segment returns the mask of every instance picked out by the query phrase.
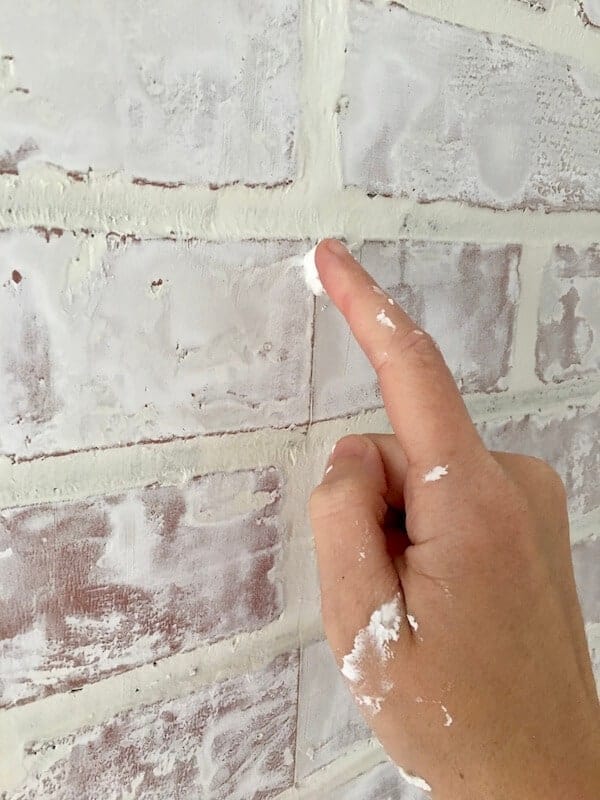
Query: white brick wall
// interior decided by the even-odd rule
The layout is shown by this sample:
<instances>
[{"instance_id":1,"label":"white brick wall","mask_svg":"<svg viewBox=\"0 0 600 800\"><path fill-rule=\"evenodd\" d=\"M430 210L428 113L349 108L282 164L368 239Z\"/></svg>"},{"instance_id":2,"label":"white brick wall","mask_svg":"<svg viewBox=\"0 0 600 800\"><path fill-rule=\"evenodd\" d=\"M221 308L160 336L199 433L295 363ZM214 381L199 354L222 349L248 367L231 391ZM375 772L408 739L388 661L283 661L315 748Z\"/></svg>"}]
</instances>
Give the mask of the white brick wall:
<instances>
[{"instance_id":1,"label":"white brick wall","mask_svg":"<svg viewBox=\"0 0 600 800\"><path fill-rule=\"evenodd\" d=\"M404 783L362 723L323 640L306 500L333 442L346 432L389 430L371 370L334 307L306 292L297 259L321 235L343 236L379 280L439 339L484 438L493 447L531 452L550 460L562 473L569 491L575 569L595 668L600 678L598 370L600 366L600 4L595 0L402 0L219 0L120 3L27 0L3 5L0 32L0 798L186 798L235 799L421 800L422 793Z\"/></svg>"}]
</instances>

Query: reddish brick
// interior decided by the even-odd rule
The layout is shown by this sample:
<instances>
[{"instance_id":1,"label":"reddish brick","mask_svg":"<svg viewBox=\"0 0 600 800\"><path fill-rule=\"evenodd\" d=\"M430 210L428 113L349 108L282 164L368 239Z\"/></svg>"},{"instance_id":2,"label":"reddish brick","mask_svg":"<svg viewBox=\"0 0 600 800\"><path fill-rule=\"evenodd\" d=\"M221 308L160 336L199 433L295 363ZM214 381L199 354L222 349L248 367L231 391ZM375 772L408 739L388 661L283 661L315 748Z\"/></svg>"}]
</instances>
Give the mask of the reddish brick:
<instances>
[{"instance_id":1,"label":"reddish brick","mask_svg":"<svg viewBox=\"0 0 600 800\"><path fill-rule=\"evenodd\" d=\"M48 240L31 231L1 232L0 238L0 325L0 453L27 457L53 452L267 426L283 427L308 419L308 409L313 298L307 290L295 257L304 252L305 244L280 242L178 243L170 241L116 242L109 238L108 252L95 254L96 239L76 239L70 234ZM22 276L18 284L11 278L14 269Z\"/></svg>"},{"instance_id":2,"label":"reddish brick","mask_svg":"<svg viewBox=\"0 0 600 800\"><path fill-rule=\"evenodd\" d=\"M7 706L78 686L238 632L257 629L276 618L282 611L281 585L277 575L282 535L279 519L280 478L274 468L204 476L181 487L153 488L85 501L9 510L0 514L0 582L2 601L0 608L0 705ZM241 492L249 495L248 511L228 511Z\"/></svg>"},{"instance_id":3,"label":"reddish brick","mask_svg":"<svg viewBox=\"0 0 600 800\"><path fill-rule=\"evenodd\" d=\"M581 249L563 245L555 247L551 260L545 267L539 313L536 353L536 372L543 382L557 382L570 378L596 373L600 368L600 244Z\"/></svg>"},{"instance_id":4,"label":"reddish brick","mask_svg":"<svg viewBox=\"0 0 600 800\"><path fill-rule=\"evenodd\" d=\"M463 392L502 390L510 364L516 300L518 295L518 266L521 249L515 245L508 246L401 241L396 243L371 242L364 245L357 256L378 282L422 325L437 339ZM331 304L325 307L318 299L315 341L315 382L314 413L317 418L334 417L382 405L374 372L337 309Z\"/></svg>"},{"instance_id":5,"label":"reddish brick","mask_svg":"<svg viewBox=\"0 0 600 800\"><path fill-rule=\"evenodd\" d=\"M0 142L14 171L23 168L23 162L49 162L75 173L122 171L129 176L157 182L252 183L272 184L290 181L295 175L295 141L298 122L300 61L298 0L266 0L250 5L244 0L222 0L207 7L192 0L171 0L167 7L159 0L133 0L115 5L99 2L88 4L84 15L60 0L46 0L42 4L26 0L18 6L10 3L2 9L2 32L13 56L9 92L3 93L3 112L0 118Z\"/></svg>"},{"instance_id":6,"label":"reddish brick","mask_svg":"<svg viewBox=\"0 0 600 800\"><path fill-rule=\"evenodd\" d=\"M578 515L592 511L600 506L600 442L597 434L600 424L600 414L598 410L573 409L560 416L529 415L505 421L482 423L479 427L486 444L492 449L528 454L544 459L556 469L564 480L569 497L570 514Z\"/></svg>"},{"instance_id":7,"label":"reddish brick","mask_svg":"<svg viewBox=\"0 0 600 800\"><path fill-rule=\"evenodd\" d=\"M600 209L600 161L597 157L600 110L600 78L562 57L512 40L504 36L479 32L410 12L399 3L390 4L352 0L350 16L351 36L342 91L348 99L340 113L344 182L373 193L406 196L422 202L448 199L497 208Z\"/></svg>"},{"instance_id":8,"label":"reddish brick","mask_svg":"<svg viewBox=\"0 0 600 800\"><path fill-rule=\"evenodd\" d=\"M327 800L391 800L391 798L398 798L398 800L431 800L431 795L412 786L402 779L396 766L390 762L385 762L354 778L329 794Z\"/></svg>"},{"instance_id":9,"label":"reddish brick","mask_svg":"<svg viewBox=\"0 0 600 800\"><path fill-rule=\"evenodd\" d=\"M206 800L267 800L292 785L294 772L294 747L298 661L296 654L280 657L260 672L231 679L175 700L160 702L115 716L104 724L82 729L74 734L51 740L33 740L25 747L24 760L30 777L24 786L12 793L2 795L3 800L72 800L131 797L137 800L186 800L200 797ZM57 749L62 754L54 761L43 756L51 749Z\"/></svg>"},{"instance_id":10,"label":"reddish brick","mask_svg":"<svg viewBox=\"0 0 600 800\"><path fill-rule=\"evenodd\" d=\"M583 540L572 547L572 556L579 598L585 622L600 623L600 538Z\"/></svg>"},{"instance_id":11,"label":"reddish brick","mask_svg":"<svg viewBox=\"0 0 600 800\"><path fill-rule=\"evenodd\" d=\"M324 642L318 642L303 649L300 676L297 751L297 778L301 780L332 761L359 742L369 739L371 734L342 678L328 644Z\"/></svg>"}]
</instances>

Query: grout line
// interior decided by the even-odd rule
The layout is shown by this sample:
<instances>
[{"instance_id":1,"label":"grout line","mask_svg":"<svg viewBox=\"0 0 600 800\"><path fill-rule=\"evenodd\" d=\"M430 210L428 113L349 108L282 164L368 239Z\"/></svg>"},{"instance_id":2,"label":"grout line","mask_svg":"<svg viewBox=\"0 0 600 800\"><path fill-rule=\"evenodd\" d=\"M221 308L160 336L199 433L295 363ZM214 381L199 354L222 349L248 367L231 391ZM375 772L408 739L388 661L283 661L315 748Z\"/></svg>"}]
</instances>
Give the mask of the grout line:
<instances>
[{"instance_id":1,"label":"grout line","mask_svg":"<svg viewBox=\"0 0 600 800\"><path fill-rule=\"evenodd\" d=\"M387 761L388 757L377 740L371 739L367 743L363 743L339 757L329 764L323 767L295 786L276 796L275 800L322 800L328 796L331 791L345 784L354 778Z\"/></svg>"},{"instance_id":2,"label":"grout line","mask_svg":"<svg viewBox=\"0 0 600 800\"><path fill-rule=\"evenodd\" d=\"M513 350L513 365L509 375L508 384L510 391L517 392L537 387L541 388L542 384L536 375L536 348L539 300L544 270L551 257L553 246L549 244L530 245L523 246L518 270L520 287L514 331Z\"/></svg>"},{"instance_id":3,"label":"grout line","mask_svg":"<svg viewBox=\"0 0 600 800\"><path fill-rule=\"evenodd\" d=\"M555 0L551 8L543 13L539 13L523 4L500 2L496 0L477 0L476 4L469 0L398 0L398 4L418 14L483 32L507 36L526 45L532 45L544 51L566 57L592 70L600 71L600 37L597 32L584 25L572 0ZM379 5L388 5L387 0L374 0Z\"/></svg>"},{"instance_id":4,"label":"grout line","mask_svg":"<svg viewBox=\"0 0 600 800\"><path fill-rule=\"evenodd\" d=\"M228 472L272 465L294 463L307 448L314 455L322 447L324 455L334 441L347 433L389 431L390 427L385 410L381 407L331 419L313 421L309 429L305 423L293 429L260 429L255 431L206 436L200 435L190 439L77 452L57 457L51 455L31 461L13 463L9 457L0 457L0 509L41 503L74 501L98 495L113 494L159 482L164 485L179 485L193 477L220 471ZM571 406L597 406L600 393L600 380L595 377L566 382L556 387L543 386L520 392L505 392L477 395L467 395L463 398L475 422L493 421L532 414L548 415L564 413ZM60 463L60 481L56 476L56 463Z\"/></svg>"},{"instance_id":5,"label":"grout line","mask_svg":"<svg viewBox=\"0 0 600 800\"><path fill-rule=\"evenodd\" d=\"M0 230L38 227L78 232L116 233L141 238L197 239L205 241L274 240L317 240L328 235L355 241L406 239L492 243L576 242L582 244L598 242L600 211L500 210L449 200L420 203L408 198L376 196L371 198L358 188L324 188L305 177L290 187L277 188L229 186L213 191L200 186L185 186L175 189L130 184L123 176L98 176L88 182L72 183L57 168L33 167L19 176L0 175Z\"/></svg>"}]
</instances>

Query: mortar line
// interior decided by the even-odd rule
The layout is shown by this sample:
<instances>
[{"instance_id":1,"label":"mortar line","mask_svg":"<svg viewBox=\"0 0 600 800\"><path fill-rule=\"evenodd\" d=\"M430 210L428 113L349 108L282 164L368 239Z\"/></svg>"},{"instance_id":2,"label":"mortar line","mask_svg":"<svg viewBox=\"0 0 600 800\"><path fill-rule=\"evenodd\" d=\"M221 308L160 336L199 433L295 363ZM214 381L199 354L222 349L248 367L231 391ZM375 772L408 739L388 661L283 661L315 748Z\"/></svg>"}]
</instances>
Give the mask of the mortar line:
<instances>
[{"instance_id":1,"label":"mortar line","mask_svg":"<svg viewBox=\"0 0 600 800\"><path fill-rule=\"evenodd\" d=\"M531 244L523 246L518 269L520 286L514 328L512 367L509 373L508 382L508 391L517 392L543 386L536 373L536 348L539 304L544 268L551 258L553 247L551 243L535 245Z\"/></svg>"}]
</instances>

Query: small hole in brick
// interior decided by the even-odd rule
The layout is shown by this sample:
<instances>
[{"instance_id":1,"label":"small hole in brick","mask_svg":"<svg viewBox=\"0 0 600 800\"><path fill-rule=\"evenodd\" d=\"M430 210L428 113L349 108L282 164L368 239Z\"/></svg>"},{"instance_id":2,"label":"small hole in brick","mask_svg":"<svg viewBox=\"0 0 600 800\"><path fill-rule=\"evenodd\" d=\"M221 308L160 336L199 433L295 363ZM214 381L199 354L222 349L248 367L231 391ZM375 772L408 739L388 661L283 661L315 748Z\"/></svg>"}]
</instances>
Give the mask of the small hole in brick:
<instances>
[{"instance_id":1,"label":"small hole in brick","mask_svg":"<svg viewBox=\"0 0 600 800\"><path fill-rule=\"evenodd\" d=\"M15 284L19 284L22 280L22 276L20 272L16 269L12 271L12 276L11 274L12 279Z\"/></svg>"}]
</instances>

